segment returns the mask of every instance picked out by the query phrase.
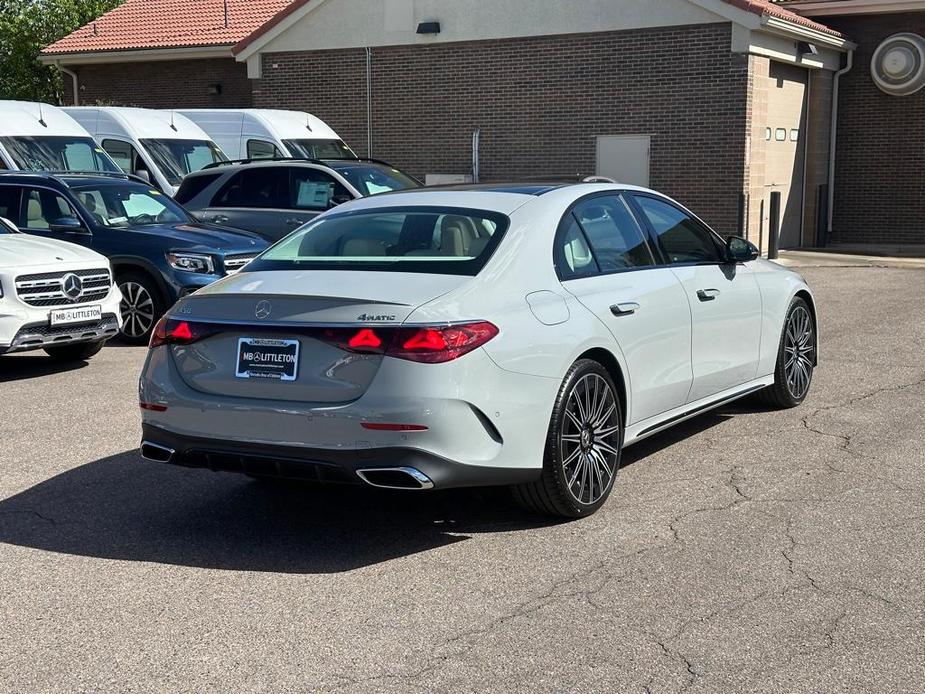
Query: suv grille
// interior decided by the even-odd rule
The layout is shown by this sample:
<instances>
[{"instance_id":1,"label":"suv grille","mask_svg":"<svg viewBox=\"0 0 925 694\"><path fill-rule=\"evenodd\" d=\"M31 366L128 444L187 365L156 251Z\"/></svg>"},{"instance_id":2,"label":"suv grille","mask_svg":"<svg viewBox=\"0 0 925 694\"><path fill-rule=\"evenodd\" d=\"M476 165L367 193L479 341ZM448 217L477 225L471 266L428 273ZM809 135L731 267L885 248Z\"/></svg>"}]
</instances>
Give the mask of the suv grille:
<instances>
[{"instance_id":1,"label":"suv grille","mask_svg":"<svg viewBox=\"0 0 925 694\"><path fill-rule=\"evenodd\" d=\"M256 254L244 255L228 256L224 258L223 263L225 274L228 275L236 273L249 262L255 258Z\"/></svg>"},{"instance_id":2,"label":"suv grille","mask_svg":"<svg viewBox=\"0 0 925 694\"><path fill-rule=\"evenodd\" d=\"M16 278L15 283L17 294L22 301L32 306L63 306L101 300L109 293L112 282L108 268L98 268L72 271L62 271L23 275ZM66 287L64 280L70 275L76 276L78 281ZM70 296L65 290L72 289L79 285L79 293Z\"/></svg>"}]
</instances>

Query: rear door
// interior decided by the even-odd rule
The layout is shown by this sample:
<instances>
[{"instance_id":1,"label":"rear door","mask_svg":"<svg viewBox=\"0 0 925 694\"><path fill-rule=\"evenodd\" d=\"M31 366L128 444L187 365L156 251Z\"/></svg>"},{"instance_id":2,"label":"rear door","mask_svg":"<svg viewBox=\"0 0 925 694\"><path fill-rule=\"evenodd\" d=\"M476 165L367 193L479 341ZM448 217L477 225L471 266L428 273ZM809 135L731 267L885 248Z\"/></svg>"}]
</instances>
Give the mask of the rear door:
<instances>
[{"instance_id":1,"label":"rear door","mask_svg":"<svg viewBox=\"0 0 925 694\"><path fill-rule=\"evenodd\" d=\"M57 239L89 247L94 247L94 237L84 220L67 199L57 192L47 188L24 186L22 190L22 197L18 224L21 230L31 234Z\"/></svg>"},{"instance_id":2,"label":"rear door","mask_svg":"<svg viewBox=\"0 0 925 694\"><path fill-rule=\"evenodd\" d=\"M340 182L324 170L307 166L289 167L288 212L284 221L290 231L294 229L334 206L355 198Z\"/></svg>"},{"instance_id":3,"label":"rear door","mask_svg":"<svg viewBox=\"0 0 925 694\"><path fill-rule=\"evenodd\" d=\"M631 392L630 424L638 422L684 404L691 386L691 315L682 285L670 269L658 266L641 227L623 197L614 193L584 198L569 211L561 222L555 246L556 264L564 288L571 293L606 325L618 344L629 370L628 386Z\"/></svg>"},{"instance_id":4,"label":"rear door","mask_svg":"<svg viewBox=\"0 0 925 694\"><path fill-rule=\"evenodd\" d=\"M756 278L748 264L732 264L726 262L722 243L718 236L693 216L663 198L636 193L634 199L672 271L683 285L692 318L691 358L693 370L693 383L688 401L695 401L747 382L756 378L760 346L762 302Z\"/></svg>"},{"instance_id":5,"label":"rear door","mask_svg":"<svg viewBox=\"0 0 925 694\"><path fill-rule=\"evenodd\" d=\"M252 231L271 241L279 240L295 227L286 222L287 214L289 178L288 169L284 167L255 166L235 172L215 194L207 207L196 216L206 221Z\"/></svg>"}]
</instances>

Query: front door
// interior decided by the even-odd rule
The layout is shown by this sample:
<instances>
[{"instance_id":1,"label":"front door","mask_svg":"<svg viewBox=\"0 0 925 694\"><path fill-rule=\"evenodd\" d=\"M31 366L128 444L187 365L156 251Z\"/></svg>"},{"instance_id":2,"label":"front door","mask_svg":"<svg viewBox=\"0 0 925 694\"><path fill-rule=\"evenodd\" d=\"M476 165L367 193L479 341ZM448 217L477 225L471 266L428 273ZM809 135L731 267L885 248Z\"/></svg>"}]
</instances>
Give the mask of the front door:
<instances>
[{"instance_id":1,"label":"front door","mask_svg":"<svg viewBox=\"0 0 925 694\"><path fill-rule=\"evenodd\" d=\"M757 377L761 333L762 301L756 278L748 264L726 263L724 248L720 238L698 220L681 209L661 198L638 194L634 198L650 227L671 270L683 286L692 320L691 354L693 382L688 401L693 402L745 383Z\"/></svg>"},{"instance_id":2,"label":"front door","mask_svg":"<svg viewBox=\"0 0 925 694\"><path fill-rule=\"evenodd\" d=\"M681 284L669 268L657 267L643 232L622 197L612 193L583 199L563 219L556 242L556 264L565 288L600 319L612 334L628 368L627 386L630 397L629 424L636 423L684 404L692 385L690 310Z\"/></svg>"}]
</instances>

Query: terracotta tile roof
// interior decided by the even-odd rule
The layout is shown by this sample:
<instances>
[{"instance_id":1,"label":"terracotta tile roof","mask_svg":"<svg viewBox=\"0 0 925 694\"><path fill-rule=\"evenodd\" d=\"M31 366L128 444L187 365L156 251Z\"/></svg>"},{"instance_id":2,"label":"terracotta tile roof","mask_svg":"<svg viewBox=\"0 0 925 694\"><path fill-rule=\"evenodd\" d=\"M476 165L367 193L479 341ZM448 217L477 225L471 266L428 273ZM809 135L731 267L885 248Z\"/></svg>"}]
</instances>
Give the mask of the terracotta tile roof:
<instances>
[{"instance_id":1,"label":"terracotta tile roof","mask_svg":"<svg viewBox=\"0 0 925 694\"><path fill-rule=\"evenodd\" d=\"M75 53L126 50L232 45L249 35L286 8L293 0L227 0L228 22L225 26L225 0L126 0L123 4L45 48L42 54Z\"/></svg>"},{"instance_id":2,"label":"terracotta tile roof","mask_svg":"<svg viewBox=\"0 0 925 694\"><path fill-rule=\"evenodd\" d=\"M770 0L722 0L726 3L758 15L766 15L790 21L834 36L841 37L841 33L813 20L807 18Z\"/></svg>"}]
</instances>

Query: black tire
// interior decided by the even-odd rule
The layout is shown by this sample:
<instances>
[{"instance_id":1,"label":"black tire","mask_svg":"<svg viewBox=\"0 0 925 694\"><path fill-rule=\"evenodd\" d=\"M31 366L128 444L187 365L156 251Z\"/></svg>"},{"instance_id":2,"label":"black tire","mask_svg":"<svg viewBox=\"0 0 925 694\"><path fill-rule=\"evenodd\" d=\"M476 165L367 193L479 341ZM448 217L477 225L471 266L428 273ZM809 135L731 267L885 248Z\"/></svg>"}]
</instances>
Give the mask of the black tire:
<instances>
[{"instance_id":1,"label":"black tire","mask_svg":"<svg viewBox=\"0 0 925 694\"><path fill-rule=\"evenodd\" d=\"M105 340L100 341L79 343L44 348L44 350L53 360L64 362L68 362L86 360L97 354L103 347Z\"/></svg>"},{"instance_id":2,"label":"black tire","mask_svg":"<svg viewBox=\"0 0 925 694\"><path fill-rule=\"evenodd\" d=\"M123 322L120 338L128 344L139 345L147 344L154 326L163 314L166 308L159 289L155 281L146 273L133 271L120 274L117 278L117 283L124 297L120 305Z\"/></svg>"},{"instance_id":3,"label":"black tire","mask_svg":"<svg viewBox=\"0 0 925 694\"><path fill-rule=\"evenodd\" d=\"M535 513L573 519L591 515L605 503L610 494L620 465L624 431L622 410L617 389L607 370L598 362L588 359L582 359L573 364L564 379L554 405L547 436L542 475L537 481L511 487L515 500L526 509ZM569 399L581 400L582 393L590 394L590 383L595 383L605 402L606 415L597 427L591 425L600 417L590 416L584 427L579 427L572 410L577 403ZM589 486L585 500L586 479L579 468L587 472ZM586 438L583 432L587 427L591 432ZM609 476L605 483L600 483L608 471ZM567 462L577 454L573 464ZM609 393L604 395L604 385Z\"/></svg>"},{"instance_id":4,"label":"black tire","mask_svg":"<svg viewBox=\"0 0 925 694\"><path fill-rule=\"evenodd\" d=\"M805 400L811 386L816 356L817 342L816 327L812 311L806 301L800 297L795 297L788 309L780 339L775 371L775 383L758 392L758 397L761 402L775 408L786 409L798 406ZM800 344L792 345L794 333L790 332L792 324L801 324L804 320L809 332L808 339L796 341ZM789 372L791 354L802 364L802 374L794 380Z\"/></svg>"}]
</instances>

